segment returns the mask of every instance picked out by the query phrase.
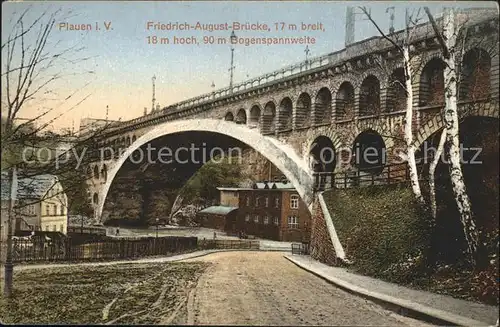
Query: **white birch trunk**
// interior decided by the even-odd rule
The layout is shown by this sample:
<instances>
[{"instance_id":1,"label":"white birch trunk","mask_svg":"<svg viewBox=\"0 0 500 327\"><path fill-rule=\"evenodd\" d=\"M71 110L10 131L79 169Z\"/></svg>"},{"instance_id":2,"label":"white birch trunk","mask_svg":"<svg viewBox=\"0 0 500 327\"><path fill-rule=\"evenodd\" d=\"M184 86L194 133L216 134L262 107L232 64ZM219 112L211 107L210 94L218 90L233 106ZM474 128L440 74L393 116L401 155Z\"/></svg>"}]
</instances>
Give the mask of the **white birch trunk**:
<instances>
[{"instance_id":1,"label":"white birch trunk","mask_svg":"<svg viewBox=\"0 0 500 327\"><path fill-rule=\"evenodd\" d=\"M415 157L415 146L413 142L412 126L413 120L413 103L412 80L411 82L412 74L409 52L409 45L405 44L403 47L403 56L405 76L406 102L406 111L404 131L404 137L407 147L407 156L411 186L414 194L418 202L423 205L425 204L421 191L420 185L419 183Z\"/></svg>"},{"instance_id":2,"label":"white birch trunk","mask_svg":"<svg viewBox=\"0 0 500 327\"><path fill-rule=\"evenodd\" d=\"M466 240L468 244L468 250L473 262L478 246L478 233L473 219L470 201L466 191L461 165L461 160L459 140L459 123L457 105L457 80L455 62L455 47L456 43L455 22L454 9L448 8L444 15L443 30L443 35L446 46L449 52L449 56L445 59L444 77L445 93L445 99L444 118L446 133L446 140L449 144L450 172L451 181Z\"/></svg>"},{"instance_id":3,"label":"white birch trunk","mask_svg":"<svg viewBox=\"0 0 500 327\"><path fill-rule=\"evenodd\" d=\"M429 183L430 203L432 215L435 221L437 214L437 209L435 189L435 170L443 151L446 138L446 129L443 129L435 156L430 164L429 171Z\"/></svg>"}]
</instances>

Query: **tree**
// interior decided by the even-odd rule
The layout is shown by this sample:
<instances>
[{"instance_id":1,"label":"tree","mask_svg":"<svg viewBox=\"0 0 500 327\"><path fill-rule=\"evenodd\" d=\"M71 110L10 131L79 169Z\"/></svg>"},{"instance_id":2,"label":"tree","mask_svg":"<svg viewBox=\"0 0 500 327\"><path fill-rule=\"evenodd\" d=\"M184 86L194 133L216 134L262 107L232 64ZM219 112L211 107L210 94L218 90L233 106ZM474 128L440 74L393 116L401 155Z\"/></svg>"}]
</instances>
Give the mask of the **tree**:
<instances>
[{"instance_id":1,"label":"tree","mask_svg":"<svg viewBox=\"0 0 500 327\"><path fill-rule=\"evenodd\" d=\"M61 21L72 16L71 12L64 13L61 9L53 10L47 9L30 21L29 17L34 11L31 6L11 19L12 27L8 36L2 43L2 126L1 132L2 172L16 166L20 178L37 176L43 174L56 174L68 193L73 193L77 197L82 196L85 191L83 182L89 178L83 169L88 161L98 156L98 146L95 139L109 129L109 123L92 131L81 131L79 138L68 141L68 137L49 131L48 127L63 116L68 114L87 100L92 95L83 93L90 82L85 82L83 86L70 87L73 76L90 76L94 71L80 68L83 62L88 61L91 57L85 57L84 48L77 44L68 46L53 37L53 32L56 21Z\"/></svg>"},{"instance_id":2,"label":"tree","mask_svg":"<svg viewBox=\"0 0 500 327\"><path fill-rule=\"evenodd\" d=\"M408 162L409 172L409 176L413 192L418 202L424 207L425 201L423 197L419 181L415 157L415 146L413 139L412 125L414 112L413 107L413 95L412 82L413 74L410 53L410 47L416 26L419 20L420 8L415 15L410 15L406 10L406 24L402 39L398 39L399 34L389 36L384 33L373 19L369 11L364 7L359 7L367 17L370 22L374 25L383 38L390 42L397 50L401 56L404 72L404 85L401 85L405 91L406 99L405 112L404 139L406 147L406 158ZM393 81L399 84L400 81Z\"/></svg>"},{"instance_id":3,"label":"tree","mask_svg":"<svg viewBox=\"0 0 500 327\"><path fill-rule=\"evenodd\" d=\"M60 148L63 138L56 134L42 132L58 119L76 108L89 98L90 94L79 95L90 83L72 88L71 78L78 75L87 75L95 73L90 70L79 71L80 64L90 58L82 56L84 48L77 45L67 46L62 42L53 39L52 34L56 21L65 21L71 13L64 13L60 10L47 9L30 21L29 15L34 11L31 6L11 18L12 27L5 41L2 39L2 66L1 70L2 84L2 125L1 138L2 172L8 169L11 173L10 183L15 190L15 180L47 174L56 174L69 192L71 188L80 188L87 176L83 170L84 160L94 159L98 152L96 137L104 132L108 126L101 128L94 132L83 135L68 147ZM5 273L6 288L4 294L10 298L12 278L12 214L32 203L15 202L11 200L8 223L7 258ZM47 148L46 154L49 158L40 159L38 149ZM59 196L51 192L52 196Z\"/></svg>"},{"instance_id":4,"label":"tree","mask_svg":"<svg viewBox=\"0 0 500 327\"><path fill-rule=\"evenodd\" d=\"M441 49L445 63L444 73L445 97L445 105L443 115L445 126L446 136L446 140L450 162L449 169L453 191L460 216L471 262L475 264L478 245L478 232L474 220L470 200L468 196L463 176L461 164L461 157L459 135L459 119L457 102L458 82L458 76L456 68L455 59L457 48L457 35L459 31L456 28L456 18L454 8L446 8L443 19L443 32L440 31L428 7L424 7L425 10L441 45Z\"/></svg>"}]
</instances>

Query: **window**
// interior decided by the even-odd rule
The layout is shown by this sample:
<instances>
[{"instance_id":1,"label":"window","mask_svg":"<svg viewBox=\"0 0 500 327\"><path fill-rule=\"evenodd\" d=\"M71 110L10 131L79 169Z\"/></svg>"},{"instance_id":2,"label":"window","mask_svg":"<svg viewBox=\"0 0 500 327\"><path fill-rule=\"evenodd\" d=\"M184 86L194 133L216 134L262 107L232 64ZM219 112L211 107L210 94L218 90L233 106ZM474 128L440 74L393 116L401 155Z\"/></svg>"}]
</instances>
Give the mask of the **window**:
<instances>
[{"instance_id":1,"label":"window","mask_svg":"<svg viewBox=\"0 0 500 327\"><path fill-rule=\"evenodd\" d=\"M56 231L56 225L53 225L53 231Z\"/></svg>"},{"instance_id":2,"label":"window","mask_svg":"<svg viewBox=\"0 0 500 327\"><path fill-rule=\"evenodd\" d=\"M288 219L288 228L292 229L294 228L298 228L299 226L298 221L298 217L296 216L289 216Z\"/></svg>"},{"instance_id":3,"label":"window","mask_svg":"<svg viewBox=\"0 0 500 327\"><path fill-rule=\"evenodd\" d=\"M259 223L259 216L257 215L254 216L254 221L255 223Z\"/></svg>"},{"instance_id":4,"label":"window","mask_svg":"<svg viewBox=\"0 0 500 327\"><path fill-rule=\"evenodd\" d=\"M31 204L33 205L29 205L27 209L29 215L35 215L35 205Z\"/></svg>"},{"instance_id":5,"label":"window","mask_svg":"<svg viewBox=\"0 0 500 327\"><path fill-rule=\"evenodd\" d=\"M264 222L263 220L264 224L267 224L265 225L269 224L269 218L270 217L266 216L264 218Z\"/></svg>"},{"instance_id":6,"label":"window","mask_svg":"<svg viewBox=\"0 0 500 327\"><path fill-rule=\"evenodd\" d=\"M233 194L234 197L238 197L238 192L236 191L234 191Z\"/></svg>"},{"instance_id":7,"label":"window","mask_svg":"<svg viewBox=\"0 0 500 327\"><path fill-rule=\"evenodd\" d=\"M279 197L276 197L275 200L275 207L278 208L279 208L279 204L280 202Z\"/></svg>"},{"instance_id":8,"label":"window","mask_svg":"<svg viewBox=\"0 0 500 327\"><path fill-rule=\"evenodd\" d=\"M47 231L49 231L49 227L47 224L45 227L46 232Z\"/></svg>"},{"instance_id":9,"label":"window","mask_svg":"<svg viewBox=\"0 0 500 327\"><path fill-rule=\"evenodd\" d=\"M60 224L60 232L63 233L63 231L64 225L62 224Z\"/></svg>"},{"instance_id":10,"label":"window","mask_svg":"<svg viewBox=\"0 0 500 327\"><path fill-rule=\"evenodd\" d=\"M298 209L299 207L299 196L295 194L290 196L290 208L294 209Z\"/></svg>"},{"instance_id":11,"label":"window","mask_svg":"<svg viewBox=\"0 0 500 327\"><path fill-rule=\"evenodd\" d=\"M248 222L250 221L250 215L247 214L245 217L245 221Z\"/></svg>"},{"instance_id":12,"label":"window","mask_svg":"<svg viewBox=\"0 0 500 327\"><path fill-rule=\"evenodd\" d=\"M261 204L259 203L260 201L260 197L256 197L255 202L255 207L257 207Z\"/></svg>"},{"instance_id":13,"label":"window","mask_svg":"<svg viewBox=\"0 0 500 327\"><path fill-rule=\"evenodd\" d=\"M65 206L61 205L60 210L60 215L63 216L64 214L64 207Z\"/></svg>"},{"instance_id":14,"label":"window","mask_svg":"<svg viewBox=\"0 0 500 327\"><path fill-rule=\"evenodd\" d=\"M50 215L50 208L49 204L46 204L45 210L46 208L45 212L45 215Z\"/></svg>"},{"instance_id":15,"label":"window","mask_svg":"<svg viewBox=\"0 0 500 327\"><path fill-rule=\"evenodd\" d=\"M53 204L53 215L57 215L57 205L55 204Z\"/></svg>"},{"instance_id":16,"label":"window","mask_svg":"<svg viewBox=\"0 0 500 327\"><path fill-rule=\"evenodd\" d=\"M279 218L277 217L275 217L273 218L274 222L275 225L279 225Z\"/></svg>"},{"instance_id":17,"label":"window","mask_svg":"<svg viewBox=\"0 0 500 327\"><path fill-rule=\"evenodd\" d=\"M250 197L247 197L246 200L246 206L250 206L251 204L251 203L250 199L251 201Z\"/></svg>"},{"instance_id":18,"label":"window","mask_svg":"<svg viewBox=\"0 0 500 327\"><path fill-rule=\"evenodd\" d=\"M267 196L265 199L265 207L268 207L269 205L269 199Z\"/></svg>"}]
</instances>

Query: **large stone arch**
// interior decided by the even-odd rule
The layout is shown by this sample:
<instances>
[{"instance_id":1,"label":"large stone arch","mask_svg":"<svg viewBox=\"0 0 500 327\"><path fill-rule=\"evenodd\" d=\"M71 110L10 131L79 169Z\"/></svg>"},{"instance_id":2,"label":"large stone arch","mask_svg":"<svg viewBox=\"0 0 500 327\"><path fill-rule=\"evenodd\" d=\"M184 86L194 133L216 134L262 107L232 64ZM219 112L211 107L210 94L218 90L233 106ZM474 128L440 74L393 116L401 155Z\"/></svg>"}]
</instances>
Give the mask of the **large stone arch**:
<instances>
[{"instance_id":1,"label":"large stone arch","mask_svg":"<svg viewBox=\"0 0 500 327\"><path fill-rule=\"evenodd\" d=\"M374 122L366 121L361 121L356 124L351 130L348 136L345 140L345 144L346 146L353 143L355 138L360 134L369 130L371 130L379 134L382 138L384 142L387 150L392 149L395 143L394 139L391 135L391 130L384 126L384 124L379 120Z\"/></svg>"},{"instance_id":2,"label":"large stone arch","mask_svg":"<svg viewBox=\"0 0 500 327\"><path fill-rule=\"evenodd\" d=\"M442 115L436 115L431 119L427 121L424 125L420 127L416 137L414 141L415 148L419 148L425 141L435 133L444 127ZM473 116L477 116L495 118L499 118L499 112L498 103L494 104L484 104L471 111L466 117Z\"/></svg>"},{"instance_id":3,"label":"large stone arch","mask_svg":"<svg viewBox=\"0 0 500 327\"><path fill-rule=\"evenodd\" d=\"M298 156L291 146L282 143L271 137L264 136L255 130L229 122L223 120L211 119L199 119L197 120L182 120L162 123L140 137L122 154L109 172L107 181L100 190L99 199L100 199L97 211L97 217L101 219L105 201L113 181L116 175L122 166L132 154L136 150L145 144L160 137L172 134L197 131L204 132L210 132L229 136L250 146L269 160L281 171L294 186L299 194L310 210L312 209L313 198L313 178L306 162Z\"/></svg>"}]
</instances>

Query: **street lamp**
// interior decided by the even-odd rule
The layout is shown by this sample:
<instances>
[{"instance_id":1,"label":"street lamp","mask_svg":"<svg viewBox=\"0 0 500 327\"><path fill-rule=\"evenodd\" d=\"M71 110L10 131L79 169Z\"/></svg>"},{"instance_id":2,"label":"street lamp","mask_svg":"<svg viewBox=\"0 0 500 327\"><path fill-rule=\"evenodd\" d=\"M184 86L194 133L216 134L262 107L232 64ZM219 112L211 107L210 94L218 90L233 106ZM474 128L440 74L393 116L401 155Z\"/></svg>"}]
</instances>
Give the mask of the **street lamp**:
<instances>
[{"instance_id":1,"label":"street lamp","mask_svg":"<svg viewBox=\"0 0 500 327\"><path fill-rule=\"evenodd\" d=\"M236 44L237 40L237 38L233 30L230 36L231 52L231 65L229 71L230 69L230 85L229 85L231 94L233 91L232 89L233 85L233 78L234 68L235 68L233 64L234 62L234 46L232 45Z\"/></svg>"}]
</instances>

